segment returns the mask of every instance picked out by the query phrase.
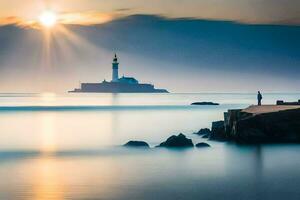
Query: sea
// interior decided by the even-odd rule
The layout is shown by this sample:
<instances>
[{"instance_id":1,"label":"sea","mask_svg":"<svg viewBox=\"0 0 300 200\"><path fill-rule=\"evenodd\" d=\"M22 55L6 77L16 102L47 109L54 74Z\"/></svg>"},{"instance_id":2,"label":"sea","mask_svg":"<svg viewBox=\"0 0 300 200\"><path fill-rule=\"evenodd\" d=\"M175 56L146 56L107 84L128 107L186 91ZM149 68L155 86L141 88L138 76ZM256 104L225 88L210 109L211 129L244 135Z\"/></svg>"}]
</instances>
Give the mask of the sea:
<instances>
[{"instance_id":1,"label":"sea","mask_svg":"<svg viewBox=\"0 0 300 200\"><path fill-rule=\"evenodd\" d=\"M0 200L130 200L194 200L198 199L205 200L225 199L238 200L263 200L300 199L300 144L239 145L234 143L210 141L193 134L202 128L210 128L213 121L222 120L224 112L229 109L245 108L256 103L256 93L244 93L138 94L77 94L31 93L0 93ZM183 133L195 143L206 142L212 146L210 148L177 150L154 148L170 136ZM300 99L300 93L265 93L263 97L263 104L275 104L276 100L293 101ZM121 146L130 140L142 140L150 143L151 149L129 149ZM193 106L189 104L199 101L210 101L220 103L220 106Z\"/></svg>"}]
</instances>

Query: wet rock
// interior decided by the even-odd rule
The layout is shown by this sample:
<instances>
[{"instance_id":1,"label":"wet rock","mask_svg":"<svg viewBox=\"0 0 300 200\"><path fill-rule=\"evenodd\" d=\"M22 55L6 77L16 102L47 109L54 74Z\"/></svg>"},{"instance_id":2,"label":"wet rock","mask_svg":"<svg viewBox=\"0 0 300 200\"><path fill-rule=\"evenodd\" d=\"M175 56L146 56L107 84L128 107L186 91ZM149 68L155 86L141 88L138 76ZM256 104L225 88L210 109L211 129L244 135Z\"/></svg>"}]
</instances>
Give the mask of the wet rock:
<instances>
[{"instance_id":1,"label":"wet rock","mask_svg":"<svg viewBox=\"0 0 300 200\"><path fill-rule=\"evenodd\" d=\"M225 128L224 121L217 121L212 123L212 128L211 133L209 139L214 140L224 141L227 140L227 135L226 137Z\"/></svg>"},{"instance_id":2,"label":"wet rock","mask_svg":"<svg viewBox=\"0 0 300 200\"><path fill-rule=\"evenodd\" d=\"M201 129L197 132L193 134L200 135L200 136L203 135L210 135L211 133L210 129L207 128Z\"/></svg>"},{"instance_id":3,"label":"wet rock","mask_svg":"<svg viewBox=\"0 0 300 200\"><path fill-rule=\"evenodd\" d=\"M208 139L210 136L210 134L205 134L207 135L203 135L202 138L204 139Z\"/></svg>"},{"instance_id":4,"label":"wet rock","mask_svg":"<svg viewBox=\"0 0 300 200\"><path fill-rule=\"evenodd\" d=\"M225 125L225 134L222 133L221 123L213 125L215 128L215 130L211 132L216 132L212 138L216 137L219 138L224 138L240 143L249 143L253 144L264 143L300 143L300 109L295 105L295 109L291 109L276 111L276 107L274 106L275 111L271 112L256 112L258 113L247 112L247 109L228 110L228 112L224 113ZM259 107L255 109L263 108L264 107Z\"/></svg>"},{"instance_id":5,"label":"wet rock","mask_svg":"<svg viewBox=\"0 0 300 200\"><path fill-rule=\"evenodd\" d=\"M130 141L128 142L122 146L128 147L143 148L148 148L150 147L149 144L143 141Z\"/></svg>"},{"instance_id":6,"label":"wet rock","mask_svg":"<svg viewBox=\"0 0 300 200\"><path fill-rule=\"evenodd\" d=\"M195 147L199 148L203 148L210 147L210 145L206 143L202 142L195 145L197 146Z\"/></svg>"},{"instance_id":7,"label":"wet rock","mask_svg":"<svg viewBox=\"0 0 300 200\"><path fill-rule=\"evenodd\" d=\"M190 105L219 105L219 103L209 102L195 102Z\"/></svg>"},{"instance_id":8,"label":"wet rock","mask_svg":"<svg viewBox=\"0 0 300 200\"><path fill-rule=\"evenodd\" d=\"M237 120L232 132L232 136L237 142L246 143L300 143L300 109L294 109L292 110L286 110L277 112L254 115L250 117L244 118Z\"/></svg>"},{"instance_id":9,"label":"wet rock","mask_svg":"<svg viewBox=\"0 0 300 200\"><path fill-rule=\"evenodd\" d=\"M194 147L194 145L191 139L185 138L187 137L183 134L181 132L178 136L172 135L174 136L169 137L166 141L157 146L158 147L177 148L183 148L190 147Z\"/></svg>"}]
</instances>

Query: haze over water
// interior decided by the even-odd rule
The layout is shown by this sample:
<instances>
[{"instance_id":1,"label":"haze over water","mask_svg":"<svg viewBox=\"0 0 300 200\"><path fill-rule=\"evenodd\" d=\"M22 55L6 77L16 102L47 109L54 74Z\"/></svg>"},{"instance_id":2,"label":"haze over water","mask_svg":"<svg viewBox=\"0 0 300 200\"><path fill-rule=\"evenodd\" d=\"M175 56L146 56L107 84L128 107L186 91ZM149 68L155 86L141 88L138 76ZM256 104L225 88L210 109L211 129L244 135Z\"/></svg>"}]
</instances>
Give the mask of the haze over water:
<instances>
[{"instance_id":1,"label":"haze over water","mask_svg":"<svg viewBox=\"0 0 300 200\"><path fill-rule=\"evenodd\" d=\"M107 94L68 95L52 94L0 94L0 176L2 180L0 184L0 199L50 199L54 200L73 199L230 199L299 199L300 172L298 168L300 161L298 154L300 145L281 145L239 146L234 144L208 141L212 148L206 149L193 149L181 151L154 149L148 151L124 149L120 146L130 140L145 140L153 147L173 134L184 133L196 143L205 140L192 134L202 128L210 127L212 121L223 119L224 110L236 108L243 108L256 103L256 94L205 93L201 94L121 94L117 95ZM300 98L300 94L291 93L287 94L264 94L263 104L272 104L277 100L294 101ZM222 104L219 106L188 106L194 101L213 101Z\"/></svg>"}]
</instances>

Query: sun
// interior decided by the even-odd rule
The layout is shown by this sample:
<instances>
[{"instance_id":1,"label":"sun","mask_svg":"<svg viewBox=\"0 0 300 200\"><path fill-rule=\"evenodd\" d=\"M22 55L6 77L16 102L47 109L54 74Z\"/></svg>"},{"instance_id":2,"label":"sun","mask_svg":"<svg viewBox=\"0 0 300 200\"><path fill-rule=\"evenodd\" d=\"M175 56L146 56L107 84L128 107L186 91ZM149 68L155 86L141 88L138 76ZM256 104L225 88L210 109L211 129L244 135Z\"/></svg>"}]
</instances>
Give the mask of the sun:
<instances>
[{"instance_id":1,"label":"sun","mask_svg":"<svg viewBox=\"0 0 300 200\"><path fill-rule=\"evenodd\" d=\"M57 14L55 12L51 11L45 11L40 15L39 20L40 24L45 27L48 28L50 28L56 25L57 21Z\"/></svg>"}]
</instances>

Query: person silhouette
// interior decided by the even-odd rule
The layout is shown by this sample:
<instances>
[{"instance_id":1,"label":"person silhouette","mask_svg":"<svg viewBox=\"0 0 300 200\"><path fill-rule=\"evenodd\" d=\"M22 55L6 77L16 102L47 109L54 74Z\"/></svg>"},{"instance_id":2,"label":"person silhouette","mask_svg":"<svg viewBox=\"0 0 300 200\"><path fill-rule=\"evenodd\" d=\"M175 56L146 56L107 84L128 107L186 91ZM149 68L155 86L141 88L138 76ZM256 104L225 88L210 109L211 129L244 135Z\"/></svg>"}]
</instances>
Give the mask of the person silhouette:
<instances>
[{"instance_id":1,"label":"person silhouette","mask_svg":"<svg viewBox=\"0 0 300 200\"><path fill-rule=\"evenodd\" d=\"M258 90L257 98L258 102L258 106L261 106L261 102L263 97L262 96L261 92L259 91Z\"/></svg>"}]
</instances>

